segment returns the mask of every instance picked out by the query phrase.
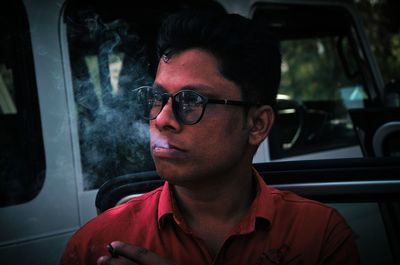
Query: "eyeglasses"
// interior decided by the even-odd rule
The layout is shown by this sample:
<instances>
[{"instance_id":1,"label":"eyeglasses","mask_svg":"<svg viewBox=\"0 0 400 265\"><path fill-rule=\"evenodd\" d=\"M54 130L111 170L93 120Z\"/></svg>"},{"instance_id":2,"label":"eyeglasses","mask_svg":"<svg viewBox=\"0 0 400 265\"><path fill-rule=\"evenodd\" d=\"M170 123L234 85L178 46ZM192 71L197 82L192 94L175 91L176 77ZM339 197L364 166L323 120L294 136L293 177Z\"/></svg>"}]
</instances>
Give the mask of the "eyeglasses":
<instances>
[{"instance_id":1,"label":"eyeglasses","mask_svg":"<svg viewBox=\"0 0 400 265\"><path fill-rule=\"evenodd\" d=\"M133 90L134 95L134 99L140 110L143 118L147 120L153 120L160 114L163 108L171 97L172 99L172 108L176 119L184 125L192 125L198 123L201 119L204 113L207 104L218 104L240 106L252 106L253 104L248 102L223 99L211 99L196 92L191 90L182 90L174 94L166 93L163 92L159 89L148 86L144 86Z\"/></svg>"}]
</instances>

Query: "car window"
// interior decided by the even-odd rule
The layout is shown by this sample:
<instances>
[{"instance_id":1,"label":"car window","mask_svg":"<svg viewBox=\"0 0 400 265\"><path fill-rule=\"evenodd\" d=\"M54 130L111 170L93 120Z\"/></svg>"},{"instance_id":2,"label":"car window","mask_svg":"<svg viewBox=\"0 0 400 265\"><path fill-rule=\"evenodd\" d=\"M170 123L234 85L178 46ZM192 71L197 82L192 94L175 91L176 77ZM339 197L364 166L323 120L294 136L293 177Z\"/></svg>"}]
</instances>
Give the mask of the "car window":
<instances>
[{"instance_id":1,"label":"car window","mask_svg":"<svg viewBox=\"0 0 400 265\"><path fill-rule=\"evenodd\" d=\"M385 84L389 84L392 79L400 79L400 27L398 16L400 8L400 2L391 0L387 1L380 0L372 1L363 1L359 0L354 2L361 15L363 24L367 33L368 38L371 44L371 49L375 56ZM388 104L398 107L400 106L400 97L393 98L391 94L387 93L388 98L386 98ZM393 91L385 91L389 93Z\"/></svg>"},{"instance_id":2,"label":"car window","mask_svg":"<svg viewBox=\"0 0 400 265\"><path fill-rule=\"evenodd\" d=\"M109 178L129 173L150 170L153 166L148 147L149 141L148 124L139 119L129 99L129 92L137 87L152 84L152 78L148 71L148 62L144 37L124 20L117 18L106 18L92 9L87 9L68 16L67 27L75 105L78 124L79 142L83 181L85 190L97 188Z\"/></svg>"},{"instance_id":3,"label":"car window","mask_svg":"<svg viewBox=\"0 0 400 265\"><path fill-rule=\"evenodd\" d=\"M282 67L282 81L279 91L277 117L277 125L282 133L279 148L271 148L271 155L273 159L356 145L357 141L350 118L347 111L352 108L363 108L367 95L364 88L363 81L346 73L342 60L336 48L340 45L348 45L347 43L341 44L347 40L336 36L328 36L328 37L287 40L282 41L283 62Z\"/></svg>"},{"instance_id":4,"label":"car window","mask_svg":"<svg viewBox=\"0 0 400 265\"><path fill-rule=\"evenodd\" d=\"M255 7L253 17L263 23L273 31L281 41L282 63L282 74L281 83L278 93L277 116L275 126L270 135L269 147L271 160L353 146L357 145L358 141L348 111L355 108L365 108L371 100L370 89L373 85L363 52L361 48L352 18L346 9L338 6L315 6L311 7L299 5L260 4Z\"/></svg>"},{"instance_id":5,"label":"car window","mask_svg":"<svg viewBox=\"0 0 400 265\"><path fill-rule=\"evenodd\" d=\"M2 4L0 11L0 53L0 169L0 207L8 206L23 203L32 199L39 193L43 185L45 176L45 168L44 151L38 102L37 89L35 80L28 22L24 7L21 1L15 1L11 3Z\"/></svg>"}]
</instances>

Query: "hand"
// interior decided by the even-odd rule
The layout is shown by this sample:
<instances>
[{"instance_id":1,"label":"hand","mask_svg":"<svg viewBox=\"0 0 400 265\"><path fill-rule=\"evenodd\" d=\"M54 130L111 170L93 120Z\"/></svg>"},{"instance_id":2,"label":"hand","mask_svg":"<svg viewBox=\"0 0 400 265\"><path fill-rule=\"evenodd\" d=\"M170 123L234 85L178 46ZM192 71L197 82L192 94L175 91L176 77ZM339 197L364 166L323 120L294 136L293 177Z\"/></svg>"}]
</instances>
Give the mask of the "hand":
<instances>
[{"instance_id":1,"label":"hand","mask_svg":"<svg viewBox=\"0 0 400 265\"><path fill-rule=\"evenodd\" d=\"M108 256L101 256L97 261L97 265L175 265L175 264L146 249L139 247L131 245L119 241L115 241L110 244L114 250L116 257Z\"/></svg>"}]
</instances>

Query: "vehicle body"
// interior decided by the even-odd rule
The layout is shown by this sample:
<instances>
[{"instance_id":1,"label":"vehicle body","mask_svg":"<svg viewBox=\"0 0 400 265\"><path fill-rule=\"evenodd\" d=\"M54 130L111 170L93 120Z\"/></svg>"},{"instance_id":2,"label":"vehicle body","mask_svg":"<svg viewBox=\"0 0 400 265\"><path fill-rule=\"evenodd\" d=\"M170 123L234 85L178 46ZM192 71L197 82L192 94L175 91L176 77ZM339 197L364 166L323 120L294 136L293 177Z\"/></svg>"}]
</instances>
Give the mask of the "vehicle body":
<instances>
[{"instance_id":1,"label":"vehicle body","mask_svg":"<svg viewBox=\"0 0 400 265\"><path fill-rule=\"evenodd\" d=\"M151 20L158 14L162 18L166 11L172 11L170 3L148 1L144 8L126 6L128 1L115 1L111 4L104 1L22 0L15 2L3 10L1 16L14 22L7 25L4 19L1 29L4 37L17 32L16 42L6 42L7 38L1 39L10 46L2 46L0 65L5 65L2 74L12 72L9 78L14 79L14 95L2 87L2 108L0 126L8 127L0 136L5 159L2 167L2 204L0 210L0 255L5 264L57 264L68 238L81 226L96 215L95 198L101 184L109 179L130 173L154 169L148 155L146 125L137 118L132 119L116 107L127 102L112 101L115 86L114 69L119 83L125 62L131 63L127 75L135 80L123 80L129 85L135 82L151 82L151 74L142 71L144 62L135 51L142 51L135 43L135 37L126 32L128 23L136 23L136 30L151 40L158 24ZM400 176L397 160L377 164L373 175L383 171L383 185L375 175L351 184L351 173L364 172L360 167L351 167L351 159L363 159L363 143L359 141L348 109L385 107L385 86L369 45L362 23L353 4L349 1L275 0L246 1L240 0L220 0L221 5L230 13L238 13L248 17L255 17L270 27L282 40L284 57L282 90L278 106L276 131L261 145L253 162L263 163L262 168L278 166L283 177L303 170L304 175L314 176L327 174L323 169L324 159L338 159L347 164L345 177L340 179L341 170L333 170L335 162L330 161L327 169L338 174L339 185L331 177L326 185L332 188L332 198L326 202L338 202L341 188L345 187L349 201L351 192L374 196L392 201L399 190ZM363 198L363 204L337 205L351 224L360 224L360 231L369 233L364 244L380 239L380 247L362 246L368 264L394 264L396 258L390 248L393 244L386 237L379 204L372 198ZM327 55L329 46L334 57L326 57L328 62L336 60L334 66L327 65L321 74L331 67L337 70L338 75L325 77L314 94L293 92L301 89L291 90L295 84L307 87L311 79L303 83L295 76L290 77L292 66L306 59L295 55L299 46L306 55L317 46L317 54ZM327 82L334 91L321 98L313 98ZM312 67L311 61L292 72ZM374 193L363 192L369 187L377 188ZM117 45L120 50L114 54L110 53ZM298 61L292 61L286 54L292 55ZM113 41L121 39L127 42L122 44Z\"/></svg>"}]
</instances>

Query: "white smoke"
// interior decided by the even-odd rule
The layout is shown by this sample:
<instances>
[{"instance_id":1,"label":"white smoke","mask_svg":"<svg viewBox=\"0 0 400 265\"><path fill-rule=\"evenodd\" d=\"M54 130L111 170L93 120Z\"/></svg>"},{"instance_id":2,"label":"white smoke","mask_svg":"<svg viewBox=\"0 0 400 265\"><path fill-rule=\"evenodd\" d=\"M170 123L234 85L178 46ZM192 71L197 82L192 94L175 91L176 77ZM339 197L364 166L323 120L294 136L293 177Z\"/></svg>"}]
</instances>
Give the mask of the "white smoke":
<instances>
[{"instance_id":1,"label":"white smoke","mask_svg":"<svg viewBox=\"0 0 400 265\"><path fill-rule=\"evenodd\" d=\"M154 168L149 149L149 135L148 124L139 118L138 106L134 104L130 91L139 86L151 84L152 80L148 72L148 64L144 48L139 36L134 32L130 31L128 24L121 20L115 20L108 23L103 22L99 15L91 13L85 20L84 27L89 37L89 43L96 49L92 50L95 55L82 54L71 56L75 60L71 63L74 81L74 93L78 114L80 145L85 189L97 188L108 179L124 174L150 170ZM121 67L112 74L110 68ZM112 65L115 61L120 63ZM74 22L69 24L74 27ZM111 81L111 77L117 80Z\"/></svg>"}]
</instances>

